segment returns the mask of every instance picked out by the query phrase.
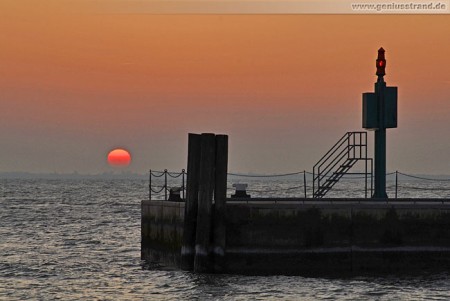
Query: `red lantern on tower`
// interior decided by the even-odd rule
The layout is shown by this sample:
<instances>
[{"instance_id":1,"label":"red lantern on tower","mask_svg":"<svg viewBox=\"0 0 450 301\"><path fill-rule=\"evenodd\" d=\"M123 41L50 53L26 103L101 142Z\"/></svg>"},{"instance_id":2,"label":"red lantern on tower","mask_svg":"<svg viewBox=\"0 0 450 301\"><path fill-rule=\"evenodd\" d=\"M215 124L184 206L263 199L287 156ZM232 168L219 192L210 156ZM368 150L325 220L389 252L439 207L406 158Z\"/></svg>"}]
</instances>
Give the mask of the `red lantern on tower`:
<instances>
[{"instance_id":1,"label":"red lantern on tower","mask_svg":"<svg viewBox=\"0 0 450 301\"><path fill-rule=\"evenodd\" d=\"M384 76L385 74L386 61L385 58L385 50L382 48L381 47L378 51L378 57L376 61L377 72L376 73L377 76Z\"/></svg>"}]
</instances>

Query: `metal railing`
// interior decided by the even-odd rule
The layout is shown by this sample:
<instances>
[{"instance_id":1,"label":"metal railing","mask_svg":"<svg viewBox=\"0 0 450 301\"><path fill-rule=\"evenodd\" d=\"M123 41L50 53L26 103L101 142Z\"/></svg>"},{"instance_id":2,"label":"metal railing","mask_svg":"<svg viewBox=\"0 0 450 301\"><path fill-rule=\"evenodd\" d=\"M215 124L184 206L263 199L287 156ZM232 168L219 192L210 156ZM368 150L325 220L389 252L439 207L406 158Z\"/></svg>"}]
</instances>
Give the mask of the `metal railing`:
<instances>
[{"instance_id":1,"label":"metal railing","mask_svg":"<svg viewBox=\"0 0 450 301\"><path fill-rule=\"evenodd\" d=\"M280 174L246 174L228 173L228 175L237 178L242 178L258 180L260 189L248 187L247 192L251 193L253 197L259 198L263 197L268 198L280 197L284 196L286 202L293 198L303 198L305 199L313 197L314 186L310 183L315 177L314 173L306 171ZM421 193L420 198L433 198L427 195L434 195L444 202L446 198L450 198L450 178L432 178L408 174L398 171L385 174L391 177L390 184L388 187L391 198L385 201L394 200L401 198L415 198L415 192ZM180 179L178 184L172 181L172 188L177 187L181 188L180 192L182 201L185 199L186 189L186 179L187 173L184 169L180 172L158 171L150 170L149 181L149 199L152 200L153 196L159 196L161 199L168 200L170 190L169 183L171 179ZM367 176L363 173L348 173L343 176L343 180L350 180L350 183L358 183L359 180L365 180L366 187L352 185L333 189L337 193L342 192L344 197L348 197L349 193L356 195L363 191L363 189L367 192ZM271 178L276 179L290 177L285 183L292 182L292 185L277 185L276 182L271 182ZM228 195L232 194L234 189L231 186L227 188ZM259 180L263 181L267 181L267 186L261 185ZM155 183L154 178L161 178L160 183ZM432 183L449 183L443 185Z\"/></svg>"},{"instance_id":2,"label":"metal railing","mask_svg":"<svg viewBox=\"0 0 450 301\"><path fill-rule=\"evenodd\" d=\"M181 190L181 197L183 201L185 198L185 192L186 188L185 181L187 173L184 168L180 173L174 172L170 172L166 169L163 171L155 171L149 170L149 200L152 200L152 193L159 194L164 190L164 200L167 201L168 199L168 194L171 188L168 185L168 178L176 179L181 177L181 187L177 185ZM152 177L158 178L162 178L163 176L164 181L163 185L159 186L152 186ZM154 187L158 187L158 189L154 189Z\"/></svg>"},{"instance_id":3,"label":"metal railing","mask_svg":"<svg viewBox=\"0 0 450 301\"><path fill-rule=\"evenodd\" d=\"M361 160L365 161L365 173L357 173L365 176L365 197L368 197L367 185L368 181L368 175L370 175L371 183L371 192L373 188L372 172L373 166L372 159L367 157L367 132L346 132L333 146L313 167L313 198L323 198L329 190L341 179L343 175L348 174L348 172L355 164L357 162ZM368 171L368 162L370 162L370 174Z\"/></svg>"}]
</instances>

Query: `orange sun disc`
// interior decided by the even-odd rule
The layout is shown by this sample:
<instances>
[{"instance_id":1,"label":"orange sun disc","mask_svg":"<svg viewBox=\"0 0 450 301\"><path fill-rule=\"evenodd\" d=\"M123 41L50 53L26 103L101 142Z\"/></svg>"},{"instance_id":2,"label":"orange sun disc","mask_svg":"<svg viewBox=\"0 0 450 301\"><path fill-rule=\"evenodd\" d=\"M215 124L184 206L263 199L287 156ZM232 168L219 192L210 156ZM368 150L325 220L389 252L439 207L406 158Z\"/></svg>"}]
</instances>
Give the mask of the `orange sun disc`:
<instances>
[{"instance_id":1,"label":"orange sun disc","mask_svg":"<svg viewBox=\"0 0 450 301\"><path fill-rule=\"evenodd\" d=\"M130 164L131 160L131 156L129 152L127 150L123 149L115 149L111 151L110 151L107 158L108 162L111 166L127 166Z\"/></svg>"}]
</instances>

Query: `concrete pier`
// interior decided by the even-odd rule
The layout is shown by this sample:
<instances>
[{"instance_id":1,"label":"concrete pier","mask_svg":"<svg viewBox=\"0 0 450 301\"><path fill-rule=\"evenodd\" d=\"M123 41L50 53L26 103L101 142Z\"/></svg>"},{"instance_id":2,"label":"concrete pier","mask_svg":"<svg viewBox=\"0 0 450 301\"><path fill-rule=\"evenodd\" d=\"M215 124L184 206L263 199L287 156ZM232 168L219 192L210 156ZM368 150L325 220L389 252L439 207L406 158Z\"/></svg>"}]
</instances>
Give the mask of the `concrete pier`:
<instances>
[{"instance_id":1,"label":"concrete pier","mask_svg":"<svg viewBox=\"0 0 450 301\"><path fill-rule=\"evenodd\" d=\"M175 267L181 267L181 251L182 247L184 216L185 206L185 202L151 201L146 200L141 202L141 258L146 260L150 263L159 265L163 265Z\"/></svg>"},{"instance_id":2,"label":"concrete pier","mask_svg":"<svg viewBox=\"0 0 450 301\"><path fill-rule=\"evenodd\" d=\"M354 199L326 199L319 201L309 199L264 199L226 200L226 235L224 256L221 260L220 271L213 272L244 274L326 275L405 273L421 273L425 271L446 270L450 269L450 200L400 199L388 202L380 200ZM180 267L184 204L170 202L142 201L142 258L175 267Z\"/></svg>"}]
</instances>

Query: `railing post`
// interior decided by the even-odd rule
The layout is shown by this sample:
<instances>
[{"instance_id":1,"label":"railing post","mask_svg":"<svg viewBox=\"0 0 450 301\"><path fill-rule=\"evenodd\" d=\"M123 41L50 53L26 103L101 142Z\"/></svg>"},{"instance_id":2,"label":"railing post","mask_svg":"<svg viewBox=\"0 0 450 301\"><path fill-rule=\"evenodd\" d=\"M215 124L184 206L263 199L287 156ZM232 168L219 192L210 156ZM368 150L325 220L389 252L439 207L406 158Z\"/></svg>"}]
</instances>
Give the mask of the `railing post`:
<instances>
[{"instance_id":1,"label":"railing post","mask_svg":"<svg viewBox=\"0 0 450 301\"><path fill-rule=\"evenodd\" d=\"M395 182L395 197L397 200L398 186L398 172L396 169L395 175L396 173Z\"/></svg>"},{"instance_id":2,"label":"railing post","mask_svg":"<svg viewBox=\"0 0 450 301\"><path fill-rule=\"evenodd\" d=\"M320 170L320 166L318 167L317 176L317 191L318 193L320 190L320 186L321 188L320 183L321 174ZM317 195L317 194L316 192L316 197Z\"/></svg>"},{"instance_id":3,"label":"railing post","mask_svg":"<svg viewBox=\"0 0 450 301\"><path fill-rule=\"evenodd\" d=\"M304 183L304 196L305 200L307 198L307 194L306 181L306 172L305 169L303 173Z\"/></svg>"},{"instance_id":4,"label":"railing post","mask_svg":"<svg viewBox=\"0 0 450 301\"><path fill-rule=\"evenodd\" d=\"M351 134L349 131L347 134L347 157L349 160L350 156L350 150L351 138Z\"/></svg>"},{"instance_id":5,"label":"railing post","mask_svg":"<svg viewBox=\"0 0 450 301\"><path fill-rule=\"evenodd\" d=\"M373 161L371 158L371 198L373 194Z\"/></svg>"},{"instance_id":6,"label":"railing post","mask_svg":"<svg viewBox=\"0 0 450 301\"><path fill-rule=\"evenodd\" d=\"M152 184L152 172L150 168L149 173L149 200L151 200Z\"/></svg>"},{"instance_id":7,"label":"railing post","mask_svg":"<svg viewBox=\"0 0 450 301\"><path fill-rule=\"evenodd\" d=\"M367 198L367 185L368 187L367 182L367 157L365 160L365 171L364 175L365 179L364 177L365 185L365 198Z\"/></svg>"},{"instance_id":8,"label":"railing post","mask_svg":"<svg viewBox=\"0 0 450 301\"><path fill-rule=\"evenodd\" d=\"M185 200L185 169L182 169L182 198L184 202Z\"/></svg>"},{"instance_id":9,"label":"railing post","mask_svg":"<svg viewBox=\"0 0 450 301\"><path fill-rule=\"evenodd\" d=\"M315 179L316 181L315 176L315 167L313 167L313 189L312 198L316 197L315 196Z\"/></svg>"},{"instance_id":10,"label":"railing post","mask_svg":"<svg viewBox=\"0 0 450 301\"><path fill-rule=\"evenodd\" d=\"M356 135L357 134L353 133L351 135L353 139L352 150L353 148L353 155L352 159L354 159L356 156L356 143L357 145L356 139Z\"/></svg>"},{"instance_id":11,"label":"railing post","mask_svg":"<svg viewBox=\"0 0 450 301\"><path fill-rule=\"evenodd\" d=\"M360 143L364 145L364 152L365 170L365 198L367 198L367 191L368 185L367 181L368 181L367 177L368 171L368 164L367 159L368 161L367 154L367 136L366 132L363 132L364 142L365 143Z\"/></svg>"},{"instance_id":12,"label":"railing post","mask_svg":"<svg viewBox=\"0 0 450 301\"><path fill-rule=\"evenodd\" d=\"M165 183L164 187L165 193L165 200L166 202L168 198L167 197L167 187L168 189L167 182L167 172L168 172L166 168L164 171Z\"/></svg>"},{"instance_id":13,"label":"railing post","mask_svg":"<svg viewBox=\"0 0 450 301\"><path fill-rule=\"evenodd\" d=\"M358 143L359 147L358 145L359 151L359 157L357 158L361 159L362 157L362 144L363 146L362 139L362 134L360 131L358 134L359 141Z\"/></svg>"}]
</instances>

